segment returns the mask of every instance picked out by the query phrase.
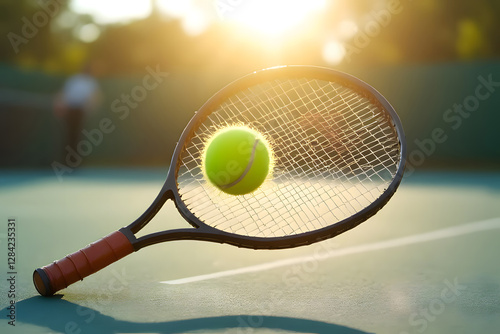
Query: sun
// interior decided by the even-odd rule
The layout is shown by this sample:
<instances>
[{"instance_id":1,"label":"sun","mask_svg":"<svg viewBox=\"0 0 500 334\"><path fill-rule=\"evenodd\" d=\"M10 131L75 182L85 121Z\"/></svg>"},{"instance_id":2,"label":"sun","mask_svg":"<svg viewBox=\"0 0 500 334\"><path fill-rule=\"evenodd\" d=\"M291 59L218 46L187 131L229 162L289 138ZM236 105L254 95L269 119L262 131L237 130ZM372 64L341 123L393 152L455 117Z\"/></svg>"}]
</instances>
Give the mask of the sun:
<instances>
[{"instance_id":1,"label":"sun","mask_svg":"<svg viewBox=\"0 0 500 334\"><path fill-rule=\"evenodd\" d=\"M274 37L280 36L291 30L299 25L307 18L325 8L327 0L258 0L246 1L242 0L238 1L221 0L217 0L217 7L218 13L221 19L236 23L252 29L266 35Z\"/></svg>"}]
</instances>

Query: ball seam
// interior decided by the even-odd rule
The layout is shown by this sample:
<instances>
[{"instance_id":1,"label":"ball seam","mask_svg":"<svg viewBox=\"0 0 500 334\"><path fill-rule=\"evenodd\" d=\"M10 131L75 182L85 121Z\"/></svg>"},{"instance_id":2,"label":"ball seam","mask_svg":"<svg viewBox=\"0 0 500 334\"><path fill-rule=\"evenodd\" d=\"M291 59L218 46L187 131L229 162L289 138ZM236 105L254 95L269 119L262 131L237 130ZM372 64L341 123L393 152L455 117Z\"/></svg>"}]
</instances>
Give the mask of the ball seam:
<instances>
[{"instance_id":1,"label":"ball seam","mask_svg":"<svg viewBox=\"0 0 500 334\"><path fill-rule=\"evenodd\" d=\"M227 189L233 186L234 186L243 180L243 178L247 175L251 168L253 164L258 143L259 143L259 139L257 138L254 143L251 154L250 160L242 174L239 177L239 178L232 182L228 184L224 185L219 185L219 187L223 189Z\"/></svg>"}]
</instances>

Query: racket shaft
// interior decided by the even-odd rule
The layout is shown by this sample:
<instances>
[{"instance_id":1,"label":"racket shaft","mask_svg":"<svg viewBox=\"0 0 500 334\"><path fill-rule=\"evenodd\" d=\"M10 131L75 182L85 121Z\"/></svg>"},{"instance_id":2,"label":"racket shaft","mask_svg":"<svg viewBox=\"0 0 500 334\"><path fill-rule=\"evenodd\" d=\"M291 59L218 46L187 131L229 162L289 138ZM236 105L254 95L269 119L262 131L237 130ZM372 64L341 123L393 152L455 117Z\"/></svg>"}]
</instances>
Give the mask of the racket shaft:
<instances>
[{"instance_id":1,"label":"racket shaft","mask_svg":"<svg viewBox=\"0 0 500 334\"><path fill-rule=\"evenodd\" d=\"M107 236L72 254L68 255L60 260L36 270L33 275L34 284L38 292L44 296L49 296L62 289L100 270L134 251L133 246L125 235L119 231L115 231Z\"/></svg>"}]
</instances>

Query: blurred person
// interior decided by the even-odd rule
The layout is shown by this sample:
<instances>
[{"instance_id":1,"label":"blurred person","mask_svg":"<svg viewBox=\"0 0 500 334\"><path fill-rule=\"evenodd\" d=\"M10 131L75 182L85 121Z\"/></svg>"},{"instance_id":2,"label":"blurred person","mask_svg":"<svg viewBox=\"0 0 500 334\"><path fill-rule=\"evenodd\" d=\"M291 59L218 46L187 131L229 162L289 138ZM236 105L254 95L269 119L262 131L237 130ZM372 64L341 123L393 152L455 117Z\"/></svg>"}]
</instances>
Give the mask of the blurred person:
<instances>
[{"instance_id":1,"label":"blurred person","mask_svg":"<svg viewBox=\"0 0 500 334\"><path fill-rule=\"evenodd\" d=\"M91 112L97 109L101 100L101 92L97 80L92 76L90 64L86 64L80 73L74 75L67 79L61 91L56 96L54 103L54 111L56 115L64 121L66 129L66 146L76 152L85 120Z\"/></svg>"}]
</instances>

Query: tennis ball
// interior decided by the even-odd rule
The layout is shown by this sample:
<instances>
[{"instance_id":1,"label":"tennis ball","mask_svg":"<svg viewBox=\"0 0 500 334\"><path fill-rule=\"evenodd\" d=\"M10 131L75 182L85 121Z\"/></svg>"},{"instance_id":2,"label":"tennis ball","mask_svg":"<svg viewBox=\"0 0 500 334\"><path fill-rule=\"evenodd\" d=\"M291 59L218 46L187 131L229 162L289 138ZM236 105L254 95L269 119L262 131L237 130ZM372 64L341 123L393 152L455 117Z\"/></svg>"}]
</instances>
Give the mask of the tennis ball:
<instances>
[{"instance_id":1,"label":"tennis ball","mask_svg":"<svg viewBox=\"0 0 500 334\"><path fill-rule=\"evenodd\" d=\"M271 149L264 137L256 131L244 126L230 127L217 131L206 143L203 155L202 165L205 177L214 185L224 192L233 195L241 195L250 193L259 188L268 176L271 169L271 162L272 160Z\"/></svg>"}]
</instances>

